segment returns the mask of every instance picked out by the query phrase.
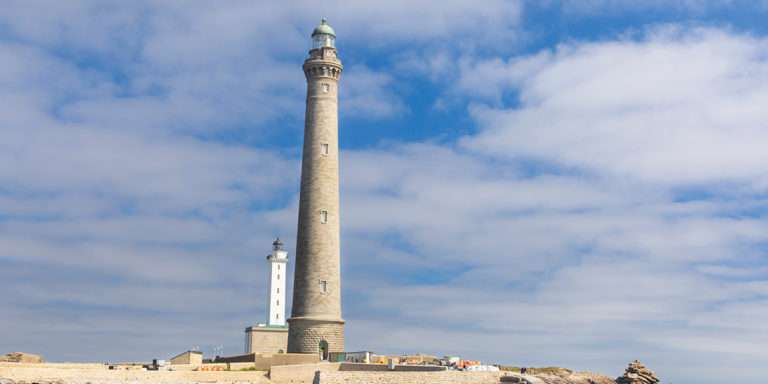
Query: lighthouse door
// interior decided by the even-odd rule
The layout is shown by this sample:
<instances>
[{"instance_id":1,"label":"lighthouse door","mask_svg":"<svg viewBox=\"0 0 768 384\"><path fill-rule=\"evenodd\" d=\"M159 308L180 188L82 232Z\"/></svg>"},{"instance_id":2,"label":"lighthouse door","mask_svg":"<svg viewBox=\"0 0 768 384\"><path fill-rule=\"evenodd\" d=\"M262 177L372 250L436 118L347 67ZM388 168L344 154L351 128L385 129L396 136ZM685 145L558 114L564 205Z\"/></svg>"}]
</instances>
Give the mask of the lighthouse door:
<instances>
[{"instance_id":1,"label":"lighthouse door","mask_svg":"<svg viewBox=\"0 0 768 384\"><path fill-rule=\"evenodd\" d=\"M329 353L328 349L329 349L327 341L323 340L321 340L319 346L319 351L321 360L326 361L329 359Z\"/></svg>"}]
</instances>

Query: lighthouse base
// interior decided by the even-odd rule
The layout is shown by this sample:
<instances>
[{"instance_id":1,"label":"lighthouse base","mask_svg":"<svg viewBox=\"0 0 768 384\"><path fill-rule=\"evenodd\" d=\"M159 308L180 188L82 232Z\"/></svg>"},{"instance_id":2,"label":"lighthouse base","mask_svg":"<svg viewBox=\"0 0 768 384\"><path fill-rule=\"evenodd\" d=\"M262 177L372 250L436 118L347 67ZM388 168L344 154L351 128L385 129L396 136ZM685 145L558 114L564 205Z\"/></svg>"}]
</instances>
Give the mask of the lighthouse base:
<instances>
[{"instance_id":1,"label":"lighthouse base","mask_svg":"<svg viewBox=\"0 0 768 384\"><path fill-rule=\"evenodd\" d=\"M333 320L303 317L294 317L289 319L288 353L315 353L319 354L322 360L328 360L328 357L331 352L344 352L344 321L340 319L338 320Z\"/></svg>"}]
</instances>

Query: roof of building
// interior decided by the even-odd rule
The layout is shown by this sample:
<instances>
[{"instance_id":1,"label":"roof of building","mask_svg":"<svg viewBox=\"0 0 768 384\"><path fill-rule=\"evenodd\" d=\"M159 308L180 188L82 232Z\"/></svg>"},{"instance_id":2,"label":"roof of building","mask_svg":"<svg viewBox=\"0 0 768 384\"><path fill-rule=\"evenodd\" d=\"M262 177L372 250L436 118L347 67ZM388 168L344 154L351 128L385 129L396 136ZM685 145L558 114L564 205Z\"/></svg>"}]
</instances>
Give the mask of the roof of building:
<instances>
[{"instance_id":1,"label":"roof of building","mask_svg":"<svg viewBox=\"0 0 768 384\"><path fill-rule=\"evenodd\" d=\"M335 32L331 26L327 23L327 19L323 18L320 23L314 30L312 34L312 36L314 36L320 34L325 34L330 35L336 37Z\"/></svg>"},{"instance_id":2,"label":"roof of building","mask_svg":"<svg viewBox=\"0 0 768 384\"><path fill-rule=\"evenodd\" d=\"M203 355L203 352L194 350L189 350L178 354L170 359L171 360L178 358L187 354L196 354Z\"/></svg>"},{"instance_id":3,"label":"roof of building","mask_svg":"<svg viewBox=\"0 0 768 384\"><path fill-rule=\"evenodd\" d=\"M258 332L262 331L275 332L285 332L289 329L288 325L274 325L258 324L256 325L247 327L245 331L248 332Z\"/></svg>"},{"instance_id":4,"label":"roof of building","mask_svg":"<svg viewBox=\"0 0 768 384\"><path fill-rule=\"evenodd\" d=\"M278 236L275 241L273 243L273 249L276 250L283 250L283 246L284 244L280 239Z\"/></svg>"}]
</instances>

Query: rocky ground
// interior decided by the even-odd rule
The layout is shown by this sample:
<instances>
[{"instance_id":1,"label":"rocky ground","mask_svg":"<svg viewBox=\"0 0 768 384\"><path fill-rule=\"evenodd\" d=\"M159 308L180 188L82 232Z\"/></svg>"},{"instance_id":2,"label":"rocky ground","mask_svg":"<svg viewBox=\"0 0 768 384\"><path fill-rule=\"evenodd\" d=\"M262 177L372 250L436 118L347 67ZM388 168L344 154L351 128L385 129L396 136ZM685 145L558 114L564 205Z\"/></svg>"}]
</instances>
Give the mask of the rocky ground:
<instances>
[{"instance_id":1,"label":"rocky ground","mask_svg":"<svg viewBox=\"0 0 768 384\"><path fill-rule=\"evenodd\" d=\"M617 384L614 380L609 377L601 375L585 372L579 372L566 375L539 374L529 375L510 374L507 376L499 378L501 383L530 384Z\"/></svg>"},{"instance_id":2,"label":"rocky ground","mask_svg":"<svg viewBox=\"0 0 768 384\"><path fill-rule=\"evenodd\" d=\"M644 366L638 361L630 363L623 376L616 379L587 372L575 372L565 369L543 369L525 374L514 372L465 372L453 371L431 372L346 371L330 368L334 365L327 363L315 365L280 367L289 373L280 380L277 376L273 376L271 381L267 372L259 371L220 371L216 372L191 370L179 371L110 370L99 364L46 364L0 363L0 384L191 384L195 383L216 384L419 384L633 384L656 384L660 382L654 373ZM322 364L322 372L314 371Z\"/></svg>"}]
</instances>

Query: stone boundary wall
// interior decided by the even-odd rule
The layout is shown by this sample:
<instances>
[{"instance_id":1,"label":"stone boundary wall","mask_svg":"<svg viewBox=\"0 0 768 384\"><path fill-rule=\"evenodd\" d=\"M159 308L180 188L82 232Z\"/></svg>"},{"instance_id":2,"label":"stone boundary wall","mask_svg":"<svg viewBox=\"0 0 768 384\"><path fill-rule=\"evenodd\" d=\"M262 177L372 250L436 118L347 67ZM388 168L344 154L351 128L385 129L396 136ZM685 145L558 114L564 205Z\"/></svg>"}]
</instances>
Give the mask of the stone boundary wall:
<instances>
[{"instance_id":1,"label":"stone boundary wall","mask_svg":"<svg viewBox=\"0 0 768 384\"><path fill-rule=\"evenodd\" d=\"M255 355L253 352L248 354L237 355L229 356L218 357L213 361L216 363L230 363L253 362L255 359Z\"/></svg>"},{"instance_id":2,"label":"stone boundary wall","mask_svg":"<svg viewBox=\"0 0 768 384\"><path fill-rule=\"evenodd\" d=\"M314 380L316 372L338 372L340 365L339 363L317 363L315 364L287 365L281 366L273 366L269 372L269 378L274 383L282 384L286 383L295 384L312 384Z\"/></svg>"},{"instance_id":3,"label":"stone boundary wall","mask_svg":"<svg viewBox=\"0 0 768 384\"><path fill-rule=\"evenodd\" d=\"M396 366L401 369L422 369L418 371L389 371L386 365L338 363L319 363L313 364L282 366L274 366L270 371L270 378L273 383L280 384L318 384L317 380L319 379L319 384L412 384L416 383L433 384L497 384L504 372L482 372L438 371L424 371L424 369L440 369L444 367Z\"/></svg>"},{"instance_id":4,"label":"stone boundary wall","mask_svg":"<svg viewBox=\"0 0 768 384\"><path fill-rule=\"evenodd\" d=\"M33 368L72 369L100 369L107 370L109 365L101 363L20 363L0 362L0 370L6 368Z\"/></svg>"},{"instance_id":5,"label":"stone boundary wall","mask_svg":"<svg viewBox=\"0 0 768 384\"><path fill-rule=\"evenodd\" d=\"M321 371L319 375L319 384L496 384L500 382L500 377L505 375L501 372L465 372L455 371L433 372L375 372L353 371Z\"/></svg>"},{"instance_id":6,"label":"stone boundary wall","mask_svg":"<svg viewBox=\"0 0 768 384\"><path fill-rule=\"evenodd\" d=\"M338 371L357 371L380 372L386 371L387 372L392 372L387 365L381 364L348 363L341 363ZM401 372L437 372L446 371L447 367L428 365L394 365L394 371Z\"/></svg>"},{"instance_id":7,"label":"stone boundary wall","mask_svg":"<svg viewBox=\"0 0 768 384\"><path fill-rule=\"evenodd\" d=\"M76 368L72 367L64 368L42 368L29 365L18 365L14 367L6 366L0 366L0 379L7 379L17 382L37 383L46 382L62 382L68 384L103 384L126 383L165 384L183 384L208 382L231 383L269 384L265 371L246 371L242 372L232 371L154 371L128 370L109 370L105 368Z\"/></svg>"},{"instance_id":8,"label":"stone boundary wall","mask_svg":"<svg viewBox=\"0 0 768 384\"><path fill-rule=\"evenodd\" d=\"M254 363L256 369L260 369L267 370L274 366L314 364L319 363L319 355L317 354L282 353L284 354L257 354Z\"/></svg>"},{"instance_id":9,"label":"stone boundary wall","mask_svg":"<svg viewBox=\"0 0 768 384\"><path fill-rule=\"evenodd\" d=\"M252 354L222 358L217 360L218 363L203 365L206 366L217 364L223 364L227 369L236 370L251 368L258 370L268 370L274 366L298 365L319 363L319 356L316 354L292 354L294 353L271 354L267 353L263 354Z\"/></svg>"}]
</instances>

